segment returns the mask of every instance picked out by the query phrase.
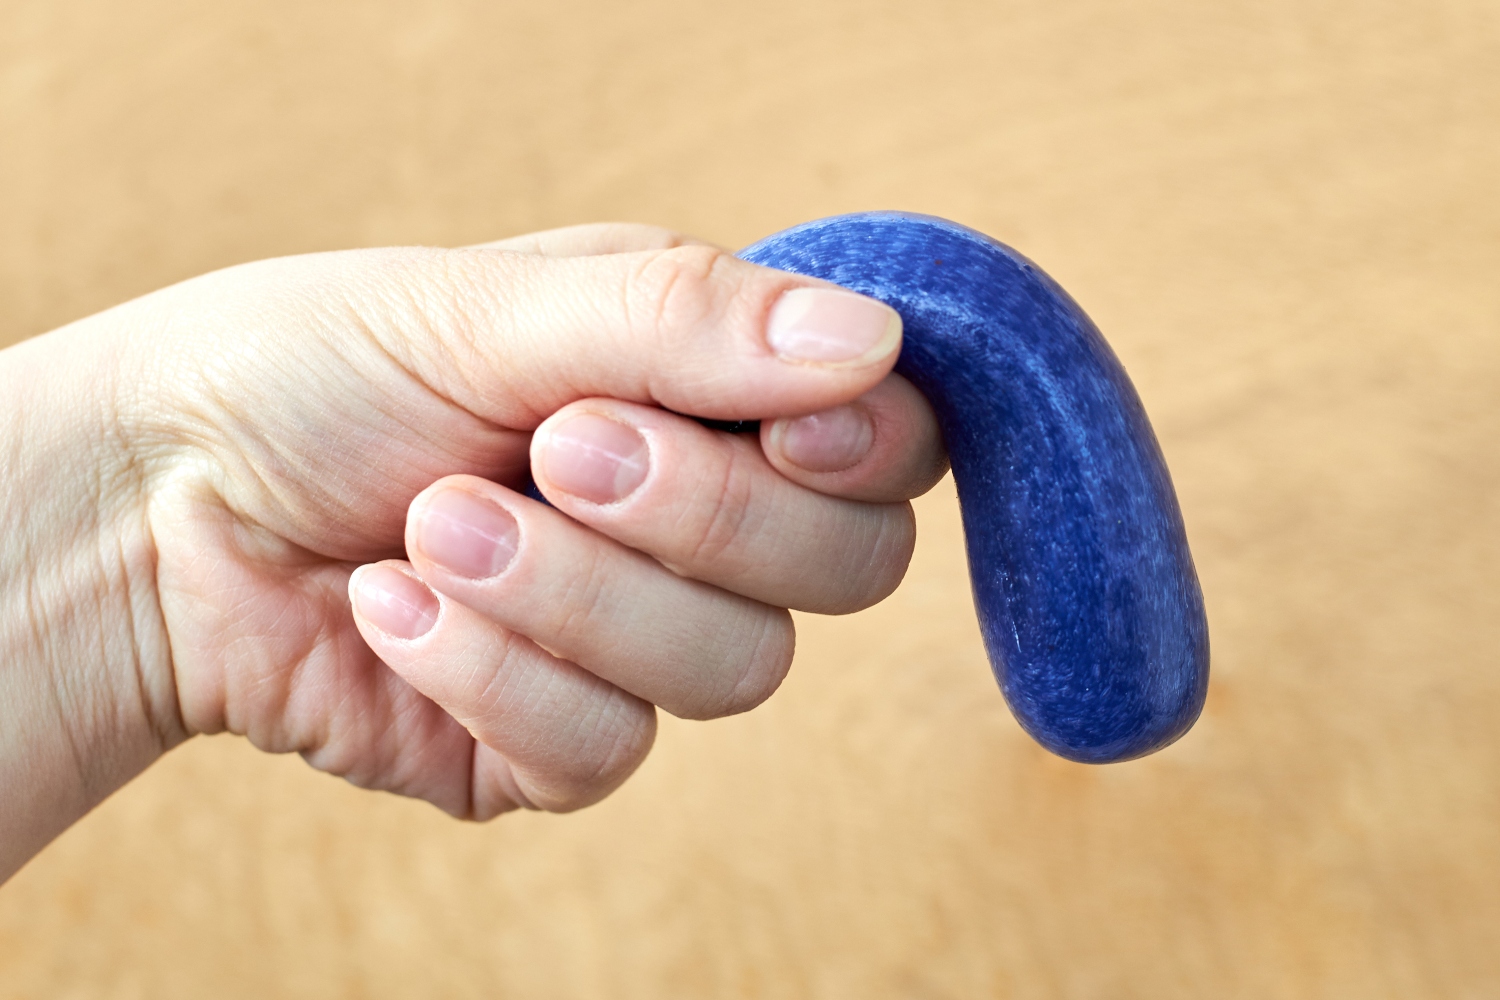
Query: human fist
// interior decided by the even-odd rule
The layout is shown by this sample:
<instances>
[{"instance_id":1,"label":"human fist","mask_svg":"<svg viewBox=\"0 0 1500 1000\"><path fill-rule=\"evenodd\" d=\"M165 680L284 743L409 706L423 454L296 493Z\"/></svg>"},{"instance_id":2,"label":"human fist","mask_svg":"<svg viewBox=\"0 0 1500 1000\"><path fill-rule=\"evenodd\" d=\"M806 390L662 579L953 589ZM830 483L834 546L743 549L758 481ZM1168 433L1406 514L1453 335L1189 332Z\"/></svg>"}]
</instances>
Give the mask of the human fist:
<instances>
[{"instance_id":1,"label":"human fist","mask_svg":"<svg viewBox=\"0 0 1500 1000\"><path fill-rule=\"evenodd\" d=\"M130 679L115 676L115 727L135 713L161 749L193 734L230 731L363 785L423 798L456 815L482 819L518 806L565 810L598 801L638 767L655 735L655 705L684 718L709 718L748 710L773 692L791 663L794 630L787 608L842 614L875 604L899 583L915 543L910 499L932 486L946 464L927 402L892 370L901 342L900 318L884 304L810 279L753 265L654 227L590 225L475 248L354 251L263 261L187 281L40 339L28 357L42 370L45 350L108 353L108 445L119 452L106 476L111 526L129 573L117 640L135 650ZM693 418L762 421L758 435L712 431ZM531 477L550 506L521 493Z\"/></svg>"}]
</instances>

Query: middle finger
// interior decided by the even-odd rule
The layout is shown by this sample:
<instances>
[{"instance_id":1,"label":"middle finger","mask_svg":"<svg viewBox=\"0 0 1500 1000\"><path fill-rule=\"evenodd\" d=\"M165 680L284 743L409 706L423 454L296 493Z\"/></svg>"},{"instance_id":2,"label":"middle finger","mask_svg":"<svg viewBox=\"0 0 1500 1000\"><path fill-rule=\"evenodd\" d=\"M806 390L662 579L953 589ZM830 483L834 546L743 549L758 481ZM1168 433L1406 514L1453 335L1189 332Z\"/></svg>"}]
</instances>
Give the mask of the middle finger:
<instances>
[{"instance_id":1,"label":"middle finger","mask_svg":"<svg viewBox=\"0 0 1500 1000\"><path fill-rule=\"evenodd\" d=\"M538 487L561 511L629 547L650 554L676 572L772 605L822 613L847 613L875 604L896 588L911 557L915 539L914 517L909 503L869 503L828 496L789 481L768 463L755 437L714 432L685 417L637 404L595 397L566 406L540 425L532 440L532 470Z\"/></svg>"}]
</instances>

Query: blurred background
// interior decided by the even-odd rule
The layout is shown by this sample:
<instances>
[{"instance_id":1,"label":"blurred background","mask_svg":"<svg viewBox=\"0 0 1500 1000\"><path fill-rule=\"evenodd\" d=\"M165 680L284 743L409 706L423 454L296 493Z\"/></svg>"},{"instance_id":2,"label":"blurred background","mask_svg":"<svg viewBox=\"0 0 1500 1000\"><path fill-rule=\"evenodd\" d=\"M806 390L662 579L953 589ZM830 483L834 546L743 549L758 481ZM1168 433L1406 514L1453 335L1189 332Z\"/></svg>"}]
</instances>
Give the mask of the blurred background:
<instances>
[{"instance_id":1,"label":"blurred background","mask_svg":"<svg viewBox=\"0 0 1500 1000\"><path fill-rule=\"evenodd\" d=\"M186 744L64 836L0 892L0 996L7 998L1069 998L1500 998L1500 167L1500 7L1491 0L1134 0L619 2L184 0L0 0L0 345L200 272L263 256L382 244L459 244L596 219L656 222L734 247L802 220L859 209L896 208L945 215L1010 242L1044 266L1093 314L1137 382L1175 475L1209 605L1215 673L1203 721L1175 747L1138 763L1089 768L1049 757L1024 738L995 691L972 617L951 481L918 503L922 536L910 577L886 604L844 620L801 616L798 661L782 692L753 715L705 725L665 720L653 758L616 796L583 814L459 825L424 805L365 793L226 736Z\"/></svg>"}]
</instances>

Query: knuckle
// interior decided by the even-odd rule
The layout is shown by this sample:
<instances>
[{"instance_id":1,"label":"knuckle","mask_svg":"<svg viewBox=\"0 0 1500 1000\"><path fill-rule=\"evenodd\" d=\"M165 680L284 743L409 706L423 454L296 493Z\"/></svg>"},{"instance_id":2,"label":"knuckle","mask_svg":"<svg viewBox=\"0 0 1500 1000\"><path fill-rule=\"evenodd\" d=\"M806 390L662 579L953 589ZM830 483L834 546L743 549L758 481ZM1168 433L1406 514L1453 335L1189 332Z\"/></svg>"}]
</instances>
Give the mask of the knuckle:
<instances>
[{"instance_id":1,"label":"knuckle","mask_svg":"<svg viewBox=\"0 0 1500 1000\"><path fill-rule=\"evenodd\" d=\"M527 672L521 660L526 654L525 643L520 637L506 629L499 629L485 644L485 649L477 652L484 669L472 671L466 679L472 690L465 693L464 702L471 706L471 712L480 725L490 727L498 726L515 713L517 701L525 698L527 693L518 687Z\"/></svg>"},{"instance_id":2,"label":"knuckle","mask_svg":"<svg viewBox=\"0 0 1500 1000\"><path fill-rule=\"evenodd\" d=\"M625 309L631 330L660 334L679 331L686 332L701 328L722 310L727 291L725 274L730 268L730 255L718 248L700 245L679 245L647 255L627 281Z\"/></svg>"},{"instance_id":3,"label":"knuckle","mask_svg":"<svg viewBox=\"0 0 1500 1000\"><path fill-rule=\"evenodd\" d=\"M728 454L720 465L717 475L705 475L699 479L689 501L689 507L697 514L689 522L691 526L684 534L686 541L682 563L690 570L725 561L727 555L747 533L755 530L756 522L765 516L760 499L756 495L755 484L758 478L743 452L737 449Z\"/></svg>"},{"instance_id":4,"label":"knuckle","mask_svg":"<svg viewBox=\"0 0 1500 1000\"><path fill-rule=\"evenodd\" d=\"M547 632L553 635L578 635L596 627L596 621L609 621L615 609L616 600L611 585L610 561L603 546L589 545L582 547L577 556L579 561L571 564L565 576L559 581L562 589L555 600L549 602Z\"/></svg>"}]
</instances>

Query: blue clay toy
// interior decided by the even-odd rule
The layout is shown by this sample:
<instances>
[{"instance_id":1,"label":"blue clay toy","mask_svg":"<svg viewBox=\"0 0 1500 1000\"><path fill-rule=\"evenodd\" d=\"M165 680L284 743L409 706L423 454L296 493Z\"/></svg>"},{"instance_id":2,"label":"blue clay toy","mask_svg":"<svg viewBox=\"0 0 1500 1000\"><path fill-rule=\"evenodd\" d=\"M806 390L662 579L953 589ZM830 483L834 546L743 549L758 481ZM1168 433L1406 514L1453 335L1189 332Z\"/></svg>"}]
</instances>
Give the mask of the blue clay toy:
<instances>
[{"instance_id":1,"label":"blue clay toy","mask_svg":"<svg viewBox=\"0 0 1500 1000\"><path fill-rule=\"evenodd\" d=\"M1093 763L1128 760L1168 746L1191 726L1202 708L1208 677L1208 638L1202 598L1169 474L1144 410L1121 365L1089 319L1064 291L1022 255L980 233L941 219L900 213L865 213L806 223L759 242L740 253L745 260L830 281L882 300L902 314L905 343L896 369L924 392L936 411L957 483L979 622L994 673L1020 724L1044 747L1070 760Z\"/></svg>"}]
</instances>

